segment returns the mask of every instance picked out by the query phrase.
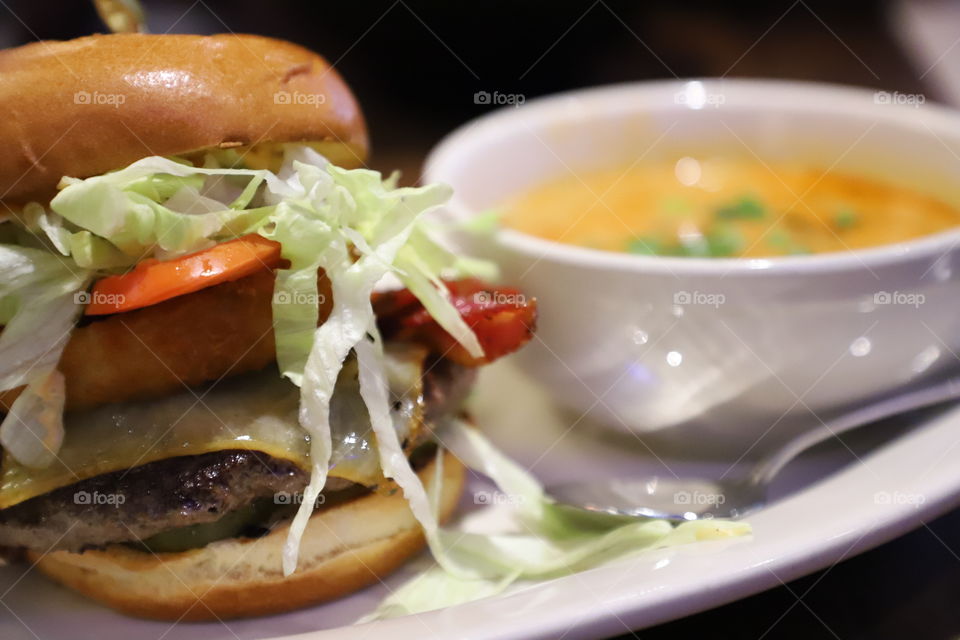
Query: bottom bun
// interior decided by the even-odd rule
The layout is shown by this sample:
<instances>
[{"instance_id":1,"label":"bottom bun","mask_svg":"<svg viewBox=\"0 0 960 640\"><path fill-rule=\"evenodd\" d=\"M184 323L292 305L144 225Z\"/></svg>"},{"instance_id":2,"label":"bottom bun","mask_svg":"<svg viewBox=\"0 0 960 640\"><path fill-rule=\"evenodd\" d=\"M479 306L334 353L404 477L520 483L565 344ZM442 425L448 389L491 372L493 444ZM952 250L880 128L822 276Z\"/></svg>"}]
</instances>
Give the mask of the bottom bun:
<instances>
[{"instance_id":1,"label":"bottom bun","mask_svg":"<svg viewBox=\"0 0 960 640\"><path fill-rule=\"evenodd\" d=\"M210 620L263 615L281 612L340 597L376 581L396 568L425 545L424 537L400 490L389 496L372 494L318 511L310 519L301 544L297 571L285 579L280 562L289 524L278 527L260 539L226 539L184 552L155 554L118 545L80 553L58 551L43 555L32 553L31 558L46 575L84 595L134 616L172 620ZM441 520L447 519L454 510L464 485L465 470L456 458L448 453L443 458L443 479L439 507ZM417 473L428 489L434 484L436 465L435 458Z\"/></svg>"}]
</instances>

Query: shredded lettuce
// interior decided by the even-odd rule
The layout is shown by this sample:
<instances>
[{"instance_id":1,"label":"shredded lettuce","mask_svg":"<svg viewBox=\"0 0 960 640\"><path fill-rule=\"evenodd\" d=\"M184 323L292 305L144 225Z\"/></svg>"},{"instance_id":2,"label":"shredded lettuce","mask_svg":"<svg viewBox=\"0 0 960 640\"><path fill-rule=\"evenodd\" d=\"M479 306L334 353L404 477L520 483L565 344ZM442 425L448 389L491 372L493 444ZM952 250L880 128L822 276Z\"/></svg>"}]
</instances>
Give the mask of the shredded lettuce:
<instances>
[{"instance_id":1,"label":"shredded lettuce","mask_svg":"<svg viewBox=\"0 0 960 640\"><path fill-rule=\"evenodd\" d=\"M50 203L50 209L79 231L63 233L63 225L48 234L56 247L69 246L73 256L75 244L80 254L96 254L111 248L110 256L101 255L101 263L92 258L88 267L100 269L132 265L147 257L167 258L205 248L220 240L233 238L253 231L264 224L266 216L272 212L270 208L246 208L257 188L267 176L267 172L241 169L202 168L160 157L149 157L136 162L122 170L82 180L66 178L61 183L62 189ZM240 195L233 202L222 202L210 196L227 179L236 180L241 186ZM209 194L204 187L208 182L211 186Z\"/></svg>"},{"instance_id":2,"label":"shredded lettuce","mask_svg":"<svg viewBox=\"0 0 960 640\"><path fill-rule=\"evenodd\" d=\"M397 258L396 265L401 270L398 275L403 283L420 301L437 323L459 342L473 356L479 358L483 357L483 350L472 330L465 322L451 302L449 293L439 280L437 276L430 271L429 266L416 256L408 254Z\"/></svg>"},{"instance_id":3,"label":"shredded lettuce","mask_svg":"<svg viewBox=\"0 0 960 640\"><path fill-rule=\"evenodd\" d=\"M487 232L486 227L476 228L473 219L465 222L459 222L455 225L431 220L418 226L410 238L410 250L422 259L433 272L440 273L450 272L468 275L490 281L497 281L500 277L500 270L496 263L452 251L447 245L450 236L467 234L474 237L492 235L495 225Z\"/></svg>"},{"instance_id":4,"label":"shredded lettuce","mask_svg":"<svg viewBox=\"0 0 960 640\"><path fill-rule=\"evenodd\" d=\"M64 439L63 414L65 403L65 378L58 370L46 368L34 376L11 406L8 414L0 426L0 442L14 458L29 467L44 468L53 463Z\"/></svg>"},{"instance_id":5,"label":"shredded lettuce","mask_svg":"<svg viewBox=\"0 0 960 640\"><path fill-rule=\"evenodd\" d=\"M367 405L380 457L380 463L385 477L392 479L400 486L412 512L422 527L429 546L435 553L436 560L450 573L459 575L462 571L445 552L445 543L439 539L439 526L436 502L429 497L425 488L411 466L394 427L390 412L390 397L386 378L384 374L383 351L375 326L371 326L371 339L360 341L355 347L358 360L361 392Z\"/></svg>"},{"instance_id":6,"label":"shredded lettuce","mask_svg":"<svg viewBox=\"0 0 960 640\"><path fill-rule=\"evenodd\" d=\"M282 374L301 387L300 425L311 435L312 474L283 553L283 568L287 576L295 570L300 540L319 493L323 489L334 449L329 410L337 379L346 357L377 329L370 299L374 288L388 272L395 271L396 254L405 246L422 212L443 202L448 194L444 188L435 186L416 189L394 188L376 172L361 170L347 171L333 166L307 147L291 149L279 176L268 176L265 202L277 204L262 234L281 243L283 256L291 266L278 272L273 308L278 361ZM317 271L322 268L332 287L333 304L329 317L317 328L319 300ZM380 414L364 392L376 432ZM377 360L378 376L384 377L383 361Z\"/></svg>"},{"instance_id":7,"label":"shredded lettuce","mask_svg":"<svg viewBox=\"0 0 960 640\"><path fill-rule=\"evenodd\" d=\"M81 308L75 296L86 286L91 274L59 256L42 250L11 245L0 245L0 298L3 302L5 326L0 336L0 392L26 386L0 425L0 444L21 463L34 467L43 467L51 462L63 439L62 413L65 393L62 378L56 371L56 366Z\"/></svg>"},{"instance_id":8,"label":"shredded lettuce","mask_svg":"<svg viewBox=\"0 0 960 640\"><path fill-rule=\"evenodd\" d=\"M16 310L0 335L0 390L12 389L27 384L38 371L55 366L80 307L76 305L75 293L85 285L91 275L87 272L73 267L60 257L41 250L0 244L0 299L16 299Z\"/></svg>"},{"instance_id":9,"label":"shredded lettuce","mask_svg":"<svg viewBox=\"0 0 960 640\"><path fill-rule=\"evenodd\" d=\"M651 549L749 535L751 529L747 523L716 520L685 522L675 527L663 520L639 520L627 524L611 525L609 519L573 518L564 513L546 496L540 483L528 472L505 456L477 430L459 421L452 421L441 435L441 441L469 467L490 477L515 508L520 531L500 534L484 534L442 529L436 534L448 563L424 567L420 573L389 595L373 613L363 618L362 622L441 608L498 594L517 580L543 580L586 569L625 555ZM453 572L447 565L452 561L456 567Z\"/></svg>"}]
</instances>

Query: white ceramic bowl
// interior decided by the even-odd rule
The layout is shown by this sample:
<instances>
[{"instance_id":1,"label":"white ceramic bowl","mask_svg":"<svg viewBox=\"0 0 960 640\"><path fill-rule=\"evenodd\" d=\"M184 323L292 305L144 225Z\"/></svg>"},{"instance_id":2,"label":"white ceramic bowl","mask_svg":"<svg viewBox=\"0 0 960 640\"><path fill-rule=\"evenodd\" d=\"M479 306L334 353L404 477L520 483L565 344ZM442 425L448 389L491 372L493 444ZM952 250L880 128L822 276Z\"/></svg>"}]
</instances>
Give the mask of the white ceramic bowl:
<instances>
[{"instance_id":1,"label":"white ceramic bowl","mask_svg":"<svg viewBox=\"0 0 960 640\"><path fill-rule=\"evenodd\" d=\"M827 412L957 366L960 347L960 229L895 245L848 252L758 260L651 257L614 253L558 244L505 229L491 242L474 243L473 250L496 258L504 266L504 279L540 299L541 315L538 337L520 357L523 367L548 384L561 404L616 427L645 432L694 423L759 436L785 414ZM464 126L443 140L428 159L426 180L450 183L456 192L447 212L458 220L471 217L544 180L585 170L715 152L771 163L786 161L875 176L957 201L960 191L960 115L945 108L918 104L917 98L818 84L757 81L702 80L628 84L562 94L498 111Z\"/></svg>"}]
</instances>

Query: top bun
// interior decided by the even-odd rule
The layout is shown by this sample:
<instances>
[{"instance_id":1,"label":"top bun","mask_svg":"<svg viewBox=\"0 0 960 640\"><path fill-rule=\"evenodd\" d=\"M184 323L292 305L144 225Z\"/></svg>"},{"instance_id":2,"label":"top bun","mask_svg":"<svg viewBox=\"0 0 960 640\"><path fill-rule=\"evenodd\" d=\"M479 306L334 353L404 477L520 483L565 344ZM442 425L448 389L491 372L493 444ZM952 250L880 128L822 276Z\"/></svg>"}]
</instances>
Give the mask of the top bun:
<instances>
[{"instance_id":1,"label":"top bun","mask_svg":"<svg viewBox=\"0 0 960 640\"><path fill-rule=\"evenodd\" d=\"M91 36L68 41L43 41L0 52L0 151L0 202L13 203L50 199L62 176L87 177L118 169L149 155L184 155L214 148L252 148L251 157L271 156L282 142L313 143L339 165L358 166L364 162L368 147L366 127L357 102L344 81L326 60L305 48L283 41L251 35L220 34L215 36L120 34Z\"/></svg>"}]
</instances>

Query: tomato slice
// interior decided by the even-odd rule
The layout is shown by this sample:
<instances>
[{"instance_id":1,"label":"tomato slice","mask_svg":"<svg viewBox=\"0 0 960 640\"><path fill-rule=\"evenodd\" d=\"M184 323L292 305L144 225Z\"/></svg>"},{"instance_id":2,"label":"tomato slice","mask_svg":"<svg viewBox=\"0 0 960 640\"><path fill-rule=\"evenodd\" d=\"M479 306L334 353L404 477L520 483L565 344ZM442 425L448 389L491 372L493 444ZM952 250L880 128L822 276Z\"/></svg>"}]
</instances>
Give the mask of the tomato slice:
<instances>
[{"instance_id":1,"label":"tomato slice","mask_svg":"<svg viewBox=\"0 0 960 640\"><path fill-rule=\"evenodd\" d=\"M281 261L281 244L256 234L252 234L167 261L148 259L137 264L135 268L125 274L103 278L94 283L85 315L105 315L138 309L225 282L240 279L264 269L277 267Z\"/></svg>"},{"instance_id":2,"label":"tomato slice","mask_svg":"<svg viewBox=\"0 0 960 640\"><path fill-rule=\"evenodd\" d=\"M444 283L449 291L451 301L466 323L474 332L484 351L484 358L475 358L439 325L410 291L406 289L375 294L373 303L380 330L386 338L412 341L427 345L434 352L461 365L474 367L489 363L517 350L531 339L536 327L537 315L537 299L525 297L519 290L506 287L493 287L479 280L471 278Z\"/></svg>"}]
</instances>

